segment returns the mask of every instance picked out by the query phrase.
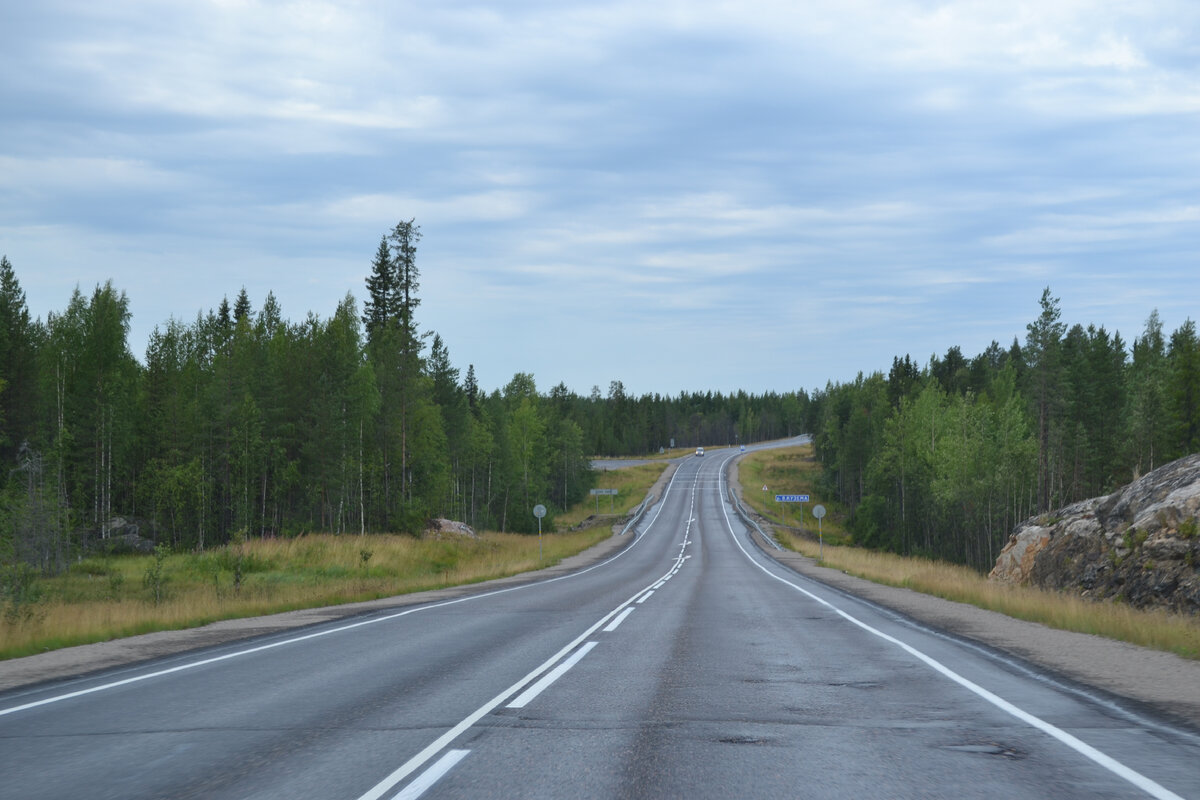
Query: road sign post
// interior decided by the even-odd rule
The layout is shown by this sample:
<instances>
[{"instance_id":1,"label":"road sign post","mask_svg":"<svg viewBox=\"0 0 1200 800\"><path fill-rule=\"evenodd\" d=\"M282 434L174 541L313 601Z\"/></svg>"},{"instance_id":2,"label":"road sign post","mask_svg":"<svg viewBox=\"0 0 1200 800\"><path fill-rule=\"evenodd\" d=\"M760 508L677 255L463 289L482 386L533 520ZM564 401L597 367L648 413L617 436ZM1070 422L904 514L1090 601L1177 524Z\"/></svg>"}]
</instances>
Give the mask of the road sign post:
<instances>
[{"instance_id":1,"label":"road sign post","mask_svg":"<svg viewBox=\"0 0 1200 800\"><path fill-rule=\"evenodd\" d=\"M819 504L813 508L813 516L818 519L819 535L819 560L823 562L823 536L821 528L821 522L826 513L826 509L823 505Z\"/></svg>"},{"instance_id":2,"label":"road sign post","mask_svg":"<svg viewBox=\"0 0 1200 800\"><path fill-rule=\"evenodd\" d=\"M539 548L539 564L541 561L543 556L542 535L542 518L546 516L547 511L546 506L539 504L533 508L533 514L538 520Z\"/></svg>"},{"instance_id":3,"label":"road sign post","mask_svg":"<svg viewBox=\"0 0 1200 800\"><path fill-rule=\"evenodd\" d=\"M590 494L596 497L596 512L598 513L598 501L599 496L605 495L610 497L610 513L615 513L615 497L619 494L619 490L614 488L607 489L591 489Z\"/></svg>"},{"instance_id":4,"label":"road sign post","mask_svg":"<svg viewBox=\"0 0 1200 800\"><path fill-rule=\"evenodd\" d=\"M777 494L775 497L776 502L781 504L792 503L800 503L800 524L801 530L803 525L803 504L809 502L811 496L807 494ZM784 505L781 514L781 518L786 527L786 505Z\"/></svg>"}]
</instances>

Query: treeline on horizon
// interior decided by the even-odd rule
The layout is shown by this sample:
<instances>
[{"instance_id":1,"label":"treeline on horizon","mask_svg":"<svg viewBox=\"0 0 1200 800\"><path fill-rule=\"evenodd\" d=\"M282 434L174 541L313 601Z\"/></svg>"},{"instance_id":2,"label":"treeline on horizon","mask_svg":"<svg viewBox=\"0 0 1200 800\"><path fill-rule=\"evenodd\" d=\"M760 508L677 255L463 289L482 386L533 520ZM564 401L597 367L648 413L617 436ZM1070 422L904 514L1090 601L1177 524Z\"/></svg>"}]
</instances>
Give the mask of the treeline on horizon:
<instances>
[{"instance_id":1,"label":"treeline on horizon","mask_svg":"<svg viewBox=\"0 0 1200 800\"><path fill-rule=\"evenodd\" d=\"M26 563L48 574L64 569L82 549L108 537L114 517L138 520L141 535L176 548L204 549L245 537L291 536L306 532L420 532L434 517L456 518L479 529L536 532L532 506L542 502L554 513L582 500L595 484L589 456L644 454L675 443L687 446L748 442L800 433L813 425L812 407L806 394L627 396L619 380L582 397L560 384L543 394L530 373L518 373L503 387L487 392L476 383L473 364L461 374L440 335L418 328L420 226L409 219L382 236L371 264L362 309L348 292L331 317L288 321L271 293L256 310L244 290L188 324L172 319L153 331L142 363L128 349L129 302L109 281L86 296L77 288L64 311L32 320L15 269L5 255L0 263L0 561Z\"/></svg>"},{"instance_id":2,"label":"treeline on horizon","mask_svg":"<svg viewBox=\"0 0 1200 800\"><path fill-rule=\"evenodd\" d=\"M63 312L32 321L12 263L0 257L0 557L49 572L63 569L84 546L106 536L118 515L143 522L141 534L176 548L207 548L245 537L290 536L312 531L419 533L432 517L451 517L481 529L534 532L533 504L544 503L553 514L583 499L595 484L589 457L649 454L670 446L737 445L813 432L826 495L843 503L856 544L936 557L987 569L1017 523L1034 515L1111 490L1177 457L1200 450L1200 343L1190 318L1167 338L1155 311L1130 348L1117 332L1062 323L1059 302L1047 288L1025 338L967 358L956 345L921 366L906 354L891 369L812 391L628 396L619 379L582 397L561 383L542 393L531 374L519 372L505 386L487 391L477 384L473 365L460 372L440 335L418 327L420 228L410 219L383 235L371 264L363 307L348 292L331 317L287 321L271 293L256 310L244 290L188 324L172 319L154 331L142 363L129 352L129 300L109 282L85 296L77 289Z\"/></svg>"},{"instance_id":3,"label":"treeline on horizon","mask_svg":"<svg viewBox=\"0 0 1200 800\"><path fill-rule=\"evenodd\" d=\"M812 399L819 409L815 443L827 491L847 507L855 543L863 546L942 558L987 571L1017 524L1036 515L1107 493L1172 460L1200 451L1200 340L1190 318L1166 338L1157 311L1153 311L1130 349L1117 331L1062 323L1060 302L1047 287L1040 300L1040 316L1028 325L1024 345L1015 339L1007 350L994 341L984 352L967 359L956 345L921 368L907 356L895 359L888 374L859 375L855 382L830 386Z\"/></svg>"}]
</instances>

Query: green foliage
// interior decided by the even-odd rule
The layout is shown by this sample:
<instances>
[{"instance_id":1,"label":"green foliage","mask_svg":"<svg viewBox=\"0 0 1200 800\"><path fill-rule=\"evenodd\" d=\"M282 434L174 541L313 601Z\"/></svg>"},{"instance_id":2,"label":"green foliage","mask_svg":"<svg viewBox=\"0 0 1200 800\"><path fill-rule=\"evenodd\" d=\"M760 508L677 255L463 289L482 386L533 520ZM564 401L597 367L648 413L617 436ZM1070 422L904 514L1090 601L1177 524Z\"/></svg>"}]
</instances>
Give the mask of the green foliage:
<instances>
[{"instance_id":1,"label":"green foliage","mask_svg":"<svg viewBox=\"0 0 1200 800\"><path fill-rule=\"evenodd\" d=\"M1195 323L1190 318L1171 336L1167 360L1167 392L1170 439L1174 452L1181 455L1200 451L1200 340L1197 336Z\"/></svg>"},{"instance_id":2,"label":"green foliage","mask_svg":"<svg viewBox=\"0 0 1200 800\"><path fill-rule=\"evenodd\" d=\"M1180 522L1177 530L1180 537L1186 540L1196 539L1200 521L1195 517L1190 517Z\"/></svg>"},{"instance_id":3,"label":"green foliage","mask_svg":"<svg viewBox=\"0 0 1200 800\"><path fill-rule=\"evenodd\" d=\"M37 603L43 599L43 592L38 573L35 569L23 562L0 566L0 607L6 620L13 622L32 618Z\"/></svg>"},{"instance_id":4,"label":"green foliage","mask_svg":"<svg viewBox=\"0 0 1200 800\"><path fill-rule=\"evenodd\" d=\"M994 341L983 354L967 359L956 346L918 370L909 357L895 358L889 375L859 376L853 383L833 385L813 398L819 421L816 427L817 454L826 470L825 486L852 510L853 531L859 543L904 553L923 553L988 570L1016 523L1040 513L1049 525L1049 510L1105 493L1169 459L1200 448L1192 438L1200 389L1200 356L1193 326L1189 320L1165 344L1157 312L1151 315L1129 358L1124 340L1101 327L1063 324L1058 300L1046 289L1041 296L1039 317L1028 326L1024 348L1017 342L1006 352ZM1131 533L1128 548L1141 544Z\"/></svg>"},{"instance_id":5,"label":"green foliage","mask_svg":"<svg viewBox=\"0 0 1200 800\"><path fill-rule=\"evenodd\" d=\"M844 507L859 540L906 552L926 552L984 567L1020 518L1107 490L1119 480L1161 462L1196 442L1200 366L1194 325L1186 324L1166 341L1155 313L1127 359L1124 342L1101 327L1067 327L1048 288L1024 343L1004 349L996 342L973 357L953 345L923 368L906 354L890 369L812 393L631 395L619 379L582 397L560 384L543 395L531 374L517 373L503 389L483 391L470 365L462 378L442 337L418 328L420 227L408 219L383 234L371 265L362 313L349 293L330 317L288 321L271 293L257 311L244 289L188 323L170 319L152 334L142 366L128 353L129 300L109 283L72 295L65 310L33 324L11 263L0 257L0 452L15 458L0 519L0 548L43 573L66 569L86 539L103 538L112 517L136 512L144 531L176 550L219 551L241 530L249 538L297 537L309 532L419 534L434 516L461 520L477 528L534 533L533 504L548 505L550 522L596 486L590 456L650 454L669 447L732 446L812 431L825 472L813 485ZM213 568L238 587L256 566L236 560Z\"/></svg>"},{"instance_id":6,"label":"green foliage","mask_svg":"<svg viewBox=\"0 0 1200 800\"><path fill-rule=\"evenodd\" d=\"M155 605L161 604L165 598L165 587L168 580L165 569L165 560L169 550L165 545L160 544L155 547L153 559L150 565L146 568L143 578L143 585L149 592Z\"/></svg>"}]
</instances>

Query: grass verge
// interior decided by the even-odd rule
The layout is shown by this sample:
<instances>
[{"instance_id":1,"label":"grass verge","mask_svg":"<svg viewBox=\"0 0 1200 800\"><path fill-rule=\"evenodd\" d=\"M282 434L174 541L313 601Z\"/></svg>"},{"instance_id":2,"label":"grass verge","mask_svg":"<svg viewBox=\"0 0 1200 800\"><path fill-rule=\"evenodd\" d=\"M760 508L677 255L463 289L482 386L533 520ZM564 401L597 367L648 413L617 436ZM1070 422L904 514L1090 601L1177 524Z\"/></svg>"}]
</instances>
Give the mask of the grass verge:
<instances>
[{"instance_id":1,"label":"grass verge","mask_svg":"<svg viewBox=\"0 0 1200 800\"><path fill-rule=\"evenodd\" d=\"M0 615L0 659L18 657L54 649L156 631L195 627L215 621L367 600L490 580L558 563L611 535L607 527L543 536L544 555L540 561L538 536L486 533L476 539L457 537L439 539L381 535L354 536L312 535L291 539L255 540L202 553L166 554L157 567L154 556L125 556L87 559L72 566L64 576L38 580L38 599L18 606L8 605Z\"/></svg>"},{"instance_id":2,"label":"grass verge","mask_svg":"<svg viewBox=\"0 0 1200 800\"><path fill-rule=\"evenodd\" d=\"M1077 596L1025 586L1014 586L992 581L965 566L846 546L830 546L826 543L822 564L873 582L904 588L975 606L1057 629L1090 634L1169 652L1194 660L1200 660L1200 620L1166 611L1137 609L1126 605L1088 600ZM816 559L818 555L818 544L788 531L781 535L777 530L777 537L783 546Z\"/></svg>"},{"instance_id":3,"label":"grass verge","mask_svg":"<svg viewBox=\"0 0 1200 800\"><path fill-rule=\"evenodd\" d=\"M820 523L820 531L827 544L849 543L851 537L846 529L846 513L839 503L823 497L817 490L821 468L813 456L813 446L809 444L793 447L755 451L744 456L738 464L738 475L743 495L743 502L774 525L795 532L802 530L817 536L818 522L812 515L812 510L818 503L826 507L827 515ZM806 504L776 503L774 499L777 494L809 494L811 502Z\"/></svg>"},{"instance_id":4,"label":"grass verge","mask_svg":"<svg viewBox=\"0 0 1200 800\"><path fill-rule=\"evenodd\" d=\"M666 459L652 463L595 472L597 489L617 489L617 496L600 496L590 497L581 504L555 516L556 530L563 531L579 525L589 518L594 516L600 519L625 516L643 500L648 490L662 474L670 463Z\"/></svg>"},{"instance_id":5,"label":"grass verge","mask_svg":"<svg viewBox=\"0 0 1200 800\"><path fill-rule=\"evenodd\" d=\"M845 524L846 514L839 504L821 498L816 490L821 466L814 460L811 444L799 447L755 452L740 461L739 476L745 503L773 522L778 542L787 548L817 559L821 550L813 537L812 505L807 505L803 532L797 529L798 513L773 502L775 494L809 493L814 503L825 504L828 514L821 523L825 546L822 564L873 582L900 587L975 606L1061 630L1086 633L1178 654L1185 658L1200 660L1200 619L1160 610L1142 610L1119 604L1089 600L1070 594L994 582L966 566L853 547ZM779 525L785 512L788 525Z\"/></svg>"},{"instance_id":6,"label":"grass verge","mask_svg":"<svg viewBox=\"0 0 1200 800\"><path fill-rule=\"evenodd\" d=\"M559 563L612 535L608 524L566 532L535 536L486 532L475 538L451 536L438 539L393 535L310 535L291 539L251 540L200 553L160 553L156 556L117 556L89 558L75 564L62 576L32 579L19 602L0 603L0 660L155 631L184 629L223 620L369 600L496 579ZM639 503L668 465L664 462L599 473L598 487L619 489L612 505L619 517ZM559 530L574 526L596 512L592 498L558 516ZM602 514L610 498L600 497Z\"/></svg>"},{"instance_id":7,"label":"grass verge","mask_svg":"<svg viewBox=\"0 0 1200 800\"><path fill-rule=\"evenodd\" d=\"M828 512L823 520L824 556L822 564L856 577L976 606L1064 631L1088 633L1200 660L1200 619L1158 610L1136 609L1119 603L1090 601L1078 596L994 582L965 566L854 547L846 526L846 510L817 493L821 468L812 454L812 444L783 449L757 451L743 458L738 467L744 503L772 522L779 545L816 559L820 553L811 516L812 505L823 504ZM806 505L803 531L798 528L798 510L774 502L775 494L811 494L812 504Z\"/></svg>"}]
</instances>

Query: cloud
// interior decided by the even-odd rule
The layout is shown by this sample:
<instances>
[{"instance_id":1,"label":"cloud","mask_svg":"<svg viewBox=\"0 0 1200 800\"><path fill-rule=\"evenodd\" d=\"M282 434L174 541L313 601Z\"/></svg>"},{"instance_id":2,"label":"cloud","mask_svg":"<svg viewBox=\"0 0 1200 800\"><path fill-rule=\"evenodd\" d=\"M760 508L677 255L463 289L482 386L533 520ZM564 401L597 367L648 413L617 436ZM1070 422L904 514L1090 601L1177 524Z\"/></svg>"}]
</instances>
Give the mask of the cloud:
<instances>
[{"instance_id":1,"label":"cloud","mask_svg":"<svg viewBox=\"0 0 1200 800\"><path fill-rule=\"evenodd\" d=\"M510 221L525 216L536 203L536 198L531 193L507 190L491 190L436 199L412 195L383 193L352 196L331 201L317 214L340 220L372 223L389 230L401 217L418 219L427 224L433 224Z\"/></svg>"},{"instance_id":2,"label":"cloud","mask_svg":"<svg viewBox=\"0 0 1200 800\"><path fill-rule=\"evenodd\" d=\"M1148 293L1133 302L1200 303L1182 268L1195 248L1200 76L1193 59L1200 7L1182 0L1130 4L1079 0L878 0L553 3L529 0L501 4L223 1L177 4L137 0L113 4L51 1L15 6L6 16L0 101L6 113L0 171L3 248L30 283L38 275L40 312L66 302L53 291L112 278L129 288L139 326L190 314L247 284L288 294L287 313L319 312L361 285L379 237L402 218L422 224L423 312L451 346L505 360L500 377L522 368L584 388L617 376L633 387L704 386L715 362L747 357L726 342L747 336L764 345L739 375L777 376L763 365L801 351L813 359L817 382L888 364L895 353L934 351L1021 333L1046 283L1093 308L1135 269ZM615 343L585 364L570 356L598 340ZM534 315L557 326L549 341ZM528 351L537 363L508 363Z\"/></svg>"}]
</instances>

